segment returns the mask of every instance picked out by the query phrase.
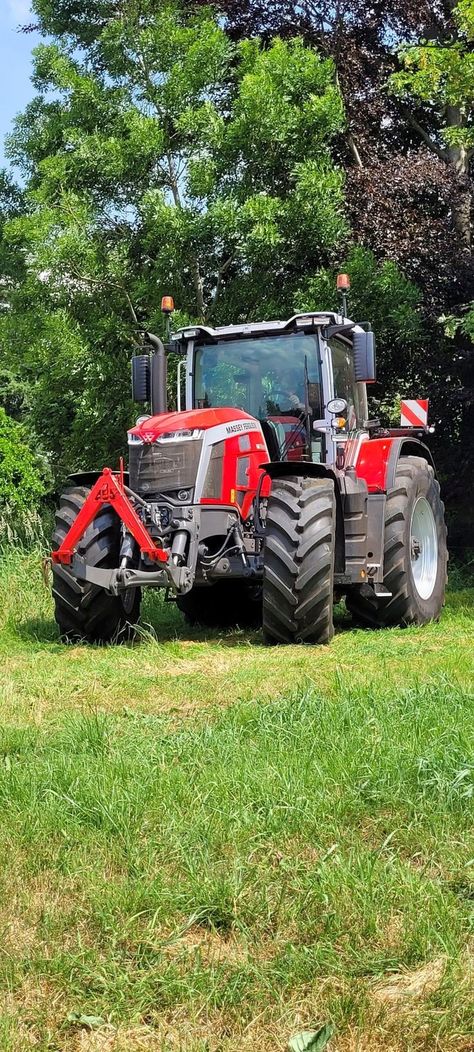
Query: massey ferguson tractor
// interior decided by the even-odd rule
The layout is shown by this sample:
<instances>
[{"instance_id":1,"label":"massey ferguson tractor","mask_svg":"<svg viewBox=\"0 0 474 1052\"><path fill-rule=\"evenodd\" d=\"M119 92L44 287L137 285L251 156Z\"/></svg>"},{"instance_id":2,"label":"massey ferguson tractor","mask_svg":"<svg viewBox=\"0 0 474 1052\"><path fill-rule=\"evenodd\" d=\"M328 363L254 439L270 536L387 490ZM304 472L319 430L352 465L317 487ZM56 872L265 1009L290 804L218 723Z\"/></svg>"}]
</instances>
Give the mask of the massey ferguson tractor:
<instances>
[{"instance_id":1,"label":"massey ferguson tractor","mask_svg":"<svg viewBox=\"0 0 474 1052\"><path fill-rule=\"evenodd\" d=\"M143 588L161 588L191 623L222 625L260 623L267 643L327 643L333 635L333 605L342 595L357 624L374 626L420 625L438 617L444 601L447 560L445 515L431 454L424 441L428 428L414 417L409 426L387 431L368 417L366 385L375 381L375 341L370 326L351 321L343 314L313 311L282 320L216 327L197 324L176 331L167 346L148 332L145 353L132 357L133 398L150 409L128 433L128 469L89 471L71 476L57 510L52 555L55 614L62 638L95 642L117 641L129 634L138 620ZM177 411L167 411L166 351L179 354ZM169 314L174 304L165 296L162 309ZM340 276L339 287L348 288L348 276Z\"/></svg>"}]
</instances>

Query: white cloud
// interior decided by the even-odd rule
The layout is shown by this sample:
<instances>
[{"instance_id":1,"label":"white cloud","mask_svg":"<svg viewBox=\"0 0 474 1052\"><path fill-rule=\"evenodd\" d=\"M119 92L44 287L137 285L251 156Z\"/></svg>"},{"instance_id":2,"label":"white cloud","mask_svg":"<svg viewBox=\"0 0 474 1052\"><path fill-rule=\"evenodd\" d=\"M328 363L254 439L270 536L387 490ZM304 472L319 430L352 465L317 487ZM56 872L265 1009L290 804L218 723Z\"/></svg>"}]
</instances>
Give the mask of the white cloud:
<instances>
[{"instance_id":1,"label":"white cloud","mask_svg":"<svg viewBox=\"0 0 474 1052\"><path fill-rule=\"evenodd\" d=\"M7 0L7 6L11 22L16 25L20 24L24 24L31 20L32 14L31 16L30 0Z\"/></svg>"}]
</instances>

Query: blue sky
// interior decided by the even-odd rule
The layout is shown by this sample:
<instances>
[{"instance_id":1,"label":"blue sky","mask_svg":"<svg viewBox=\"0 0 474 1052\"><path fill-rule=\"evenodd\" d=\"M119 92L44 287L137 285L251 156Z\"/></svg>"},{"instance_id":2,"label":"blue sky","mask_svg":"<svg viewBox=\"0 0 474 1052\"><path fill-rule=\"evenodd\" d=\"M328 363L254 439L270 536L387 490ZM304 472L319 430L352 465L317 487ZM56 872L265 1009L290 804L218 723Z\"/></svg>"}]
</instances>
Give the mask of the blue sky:
<instances>
[{"instance_id":1,"label":"blue sky","mask_svg":"<svg viewBox=\"0 0 474 1052\"><path fill-rule=\"evenodd\" d=\"M0 0L0 167L5 165L4 148L4 137L11 129L14 116L23 109L35 93L30 81L31 73L31 49L40 41L37 34L25 34L18 32L18 26L32 23L36 19L31 15L29 0Z\"/></svg>"}]
</instances>

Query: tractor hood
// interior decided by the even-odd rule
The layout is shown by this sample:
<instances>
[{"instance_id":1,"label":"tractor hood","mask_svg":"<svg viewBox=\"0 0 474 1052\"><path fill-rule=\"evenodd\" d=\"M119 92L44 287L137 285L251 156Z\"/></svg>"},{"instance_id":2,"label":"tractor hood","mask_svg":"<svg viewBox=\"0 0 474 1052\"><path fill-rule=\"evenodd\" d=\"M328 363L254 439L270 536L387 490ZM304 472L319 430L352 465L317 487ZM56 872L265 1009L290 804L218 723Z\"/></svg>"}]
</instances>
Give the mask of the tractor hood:
<instances>
[{"instance_id":1,"label":"tractor hood","mask_svg":"<svg viewBox=\"0 0 474 1052\"><path fill-rule=\"evenodd\" d=\"M259 425L255 418L243 411L238 409L217 407L219 408L198 409L180 412L169 412L149 417L128 431L129 441L152 443L162 438L177 439L191 436L185 432L204 431L222 425L228 425L229 436L242 432L259 429Z\"/></svg>"}]
</instances>

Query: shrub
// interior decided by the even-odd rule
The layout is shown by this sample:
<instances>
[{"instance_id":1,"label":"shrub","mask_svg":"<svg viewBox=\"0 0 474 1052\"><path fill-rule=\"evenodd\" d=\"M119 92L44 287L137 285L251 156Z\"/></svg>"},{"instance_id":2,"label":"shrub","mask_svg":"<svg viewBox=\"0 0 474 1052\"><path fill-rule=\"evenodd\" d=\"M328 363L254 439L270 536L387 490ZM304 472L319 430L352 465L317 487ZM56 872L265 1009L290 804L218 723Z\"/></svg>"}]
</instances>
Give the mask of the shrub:
<instances>
[{"instance_id":1,"label":"shrub","mask_svg":"<svg viewBox=\"0 0 474 1052\"><path fill-rule=\"evenodd\" d=\"M9 539L18 530L27 534L38 522L38 512L41 501L46 492L47 469L38 453L31 448L25 427L12 419L0 407L0 539Z\"/></svg>"}]
</instances>

